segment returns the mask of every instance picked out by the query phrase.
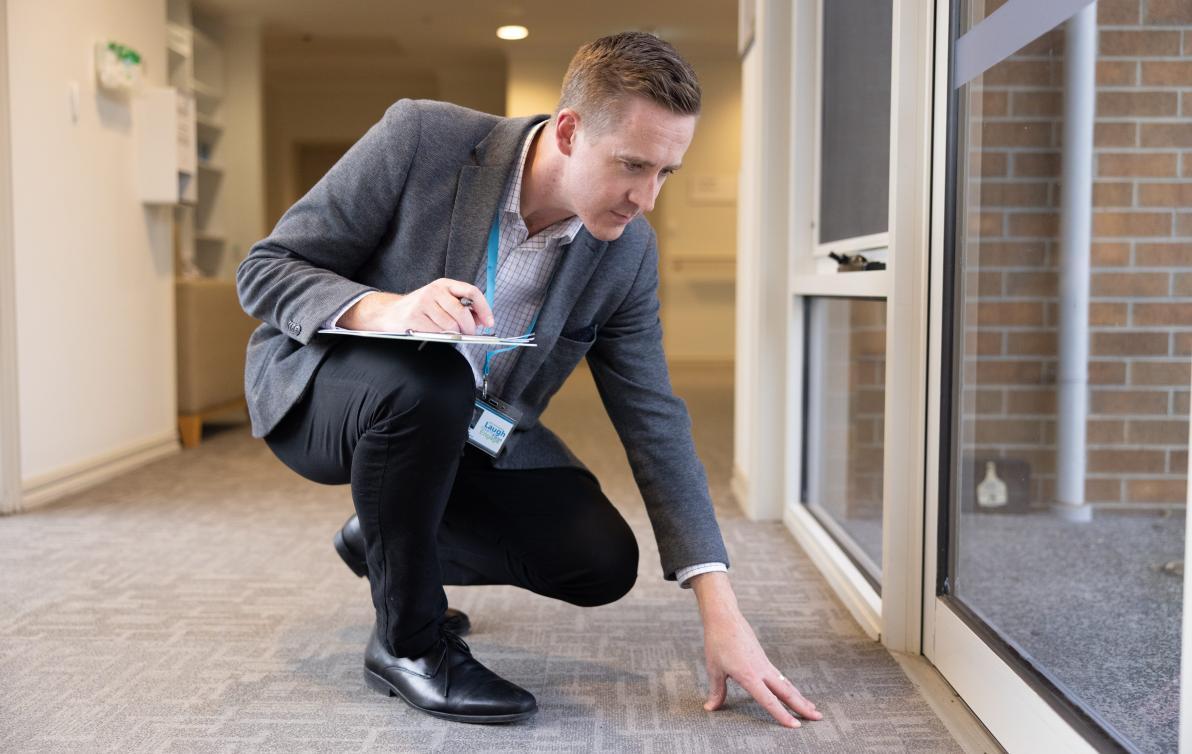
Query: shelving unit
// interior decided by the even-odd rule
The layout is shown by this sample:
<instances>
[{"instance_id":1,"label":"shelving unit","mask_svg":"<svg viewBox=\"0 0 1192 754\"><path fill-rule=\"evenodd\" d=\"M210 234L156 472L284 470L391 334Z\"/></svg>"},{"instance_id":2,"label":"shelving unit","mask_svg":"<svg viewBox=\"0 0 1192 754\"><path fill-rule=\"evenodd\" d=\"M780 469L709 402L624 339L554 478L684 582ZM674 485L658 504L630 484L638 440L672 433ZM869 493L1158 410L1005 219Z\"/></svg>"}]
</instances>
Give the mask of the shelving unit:
<instances>
[{"instance_id":1,"label":"shelving unit","mask_svg":"<svg viewBox=\"0 0 1192 754\"><path fill-rule=\"evenodd\" d=\"M224 173L220 157L220 145L224 131L221 109L223 102L225 69L223 52L217 40L194 25L189 0L168 0L167 44L169 63L169 84L177 91L181 109L188 108L191 137L190 173L174 214L177 227L175 255L178 275L185 278L218 275L225 253L225 237L219 229L223 227L223 207L221 187Z\"/></svg>"}]
</instances>

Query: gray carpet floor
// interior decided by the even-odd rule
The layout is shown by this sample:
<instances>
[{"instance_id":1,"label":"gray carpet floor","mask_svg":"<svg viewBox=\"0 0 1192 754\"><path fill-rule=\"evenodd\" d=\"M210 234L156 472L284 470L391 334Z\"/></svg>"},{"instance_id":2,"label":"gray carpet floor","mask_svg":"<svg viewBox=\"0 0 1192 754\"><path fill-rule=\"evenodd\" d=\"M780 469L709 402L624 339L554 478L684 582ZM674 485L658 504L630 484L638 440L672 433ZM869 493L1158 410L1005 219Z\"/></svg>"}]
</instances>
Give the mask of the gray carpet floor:
<instances>
[{"instance_id":1,"label":"gray carpet floor","mask_svg":"<svg viewBox=\"0 0 1192 754\"><path fill-rule=\"evenodd\" d=\"M591 467L632 525L643 553L636 589L614 605L589 610L558 603L509 587L448 588L451 603L469 612L473 621L472 649L483 662L536 694L541 711L527 723L500 728L442 722L367 690L361 678L362 651L373 619L366 583L347 572L330 545L331 536L351 510L349 490L308 483L285 468L241 425L210 433L201 447L159 461L47 508L0 519L0 751L241 752L463 751L663 752L744 751L839 752L942 752L960 750L889 653L862 633L781 524L745 521L727 492L731 459L731 374L704 370L676 373L677 390L687 399L734 567L731 574L741 605L773 660L826 716L797 730L780 729L739 687L731 686L728 708L712 714L701 709L706 687L700 624L693 594L662 580L651 532L622 452L586 373L577 373L545 417Z\"/></svg>"}]
</instances>

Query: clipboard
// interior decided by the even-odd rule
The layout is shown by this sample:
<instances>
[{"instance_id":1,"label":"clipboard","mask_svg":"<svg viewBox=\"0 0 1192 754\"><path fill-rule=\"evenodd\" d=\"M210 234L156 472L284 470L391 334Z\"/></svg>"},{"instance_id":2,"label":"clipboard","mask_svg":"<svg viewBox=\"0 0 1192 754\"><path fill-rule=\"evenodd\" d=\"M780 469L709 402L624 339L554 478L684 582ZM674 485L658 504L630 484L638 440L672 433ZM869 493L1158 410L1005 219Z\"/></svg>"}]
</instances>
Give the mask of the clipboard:
<instances>
[{"instance_id":1,"label":"clipboard","mask_svg":"<svg viewBox=\"0 0 1192 754\"><path fill-rule=\"evenodd\" d=\"M402 340L408 340L428 342L465 343L507 347L538 347L533 341L534 334L502 338L492 335L465 335L461 333L449 331L433 332L409 330L403 333L394 332L351 330L337 327L317 330L318 334L342 335Z\"/></svg>"}]
</instances>

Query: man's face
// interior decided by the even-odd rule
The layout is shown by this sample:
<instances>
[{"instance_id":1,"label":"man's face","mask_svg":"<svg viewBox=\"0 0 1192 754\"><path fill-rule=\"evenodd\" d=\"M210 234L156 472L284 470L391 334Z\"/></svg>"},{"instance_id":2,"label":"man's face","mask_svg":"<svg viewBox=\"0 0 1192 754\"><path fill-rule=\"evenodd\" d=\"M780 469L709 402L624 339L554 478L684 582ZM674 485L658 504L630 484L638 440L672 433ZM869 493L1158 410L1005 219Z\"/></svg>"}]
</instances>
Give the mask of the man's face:
<instances>
[{"instance_id":1,"label":"man's face","mask_svg":"<svg viewBox=\"0 0 1192 754\"><path fill-rule=\"evenodd\" d=\"M559 129L560 149L569 157L562 185L569 203L590 234L603 241L615 241L637 215L652 210L658 194L667 177L678 168L693 136L697 116L676 114L643 98L632 97L617 120L595 134L570 110L560 111Z\"/></svg>"}]
</instances>

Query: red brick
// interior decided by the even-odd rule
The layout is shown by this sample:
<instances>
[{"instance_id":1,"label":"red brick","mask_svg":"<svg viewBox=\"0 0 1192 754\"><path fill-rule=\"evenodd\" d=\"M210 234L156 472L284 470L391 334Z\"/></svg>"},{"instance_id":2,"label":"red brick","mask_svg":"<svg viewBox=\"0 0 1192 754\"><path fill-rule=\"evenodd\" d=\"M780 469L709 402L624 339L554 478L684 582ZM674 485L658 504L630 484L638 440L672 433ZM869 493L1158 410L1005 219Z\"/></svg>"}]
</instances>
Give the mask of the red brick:
<instances>
[{"instance_id":1,"label":"red brick","mask_svg":"<svg viewBox=\"0 0 1192 754\"><path fill-rule=\"evenodd\" d=\"M981 210L970 217L969 227L976 230L979 237L999 237L1005 235L1005 213L1000 211Z\"/></svg>"},{"instance_id":2,"label":"red brick","mask_svg":"<svg viewBox=\"0 0 1192 754\"><path fill-rule=\"evenodd\" d=\"M1003 413L1003 391L999 390L977 390L975 393L975 409L977 414L998 414Z\"/></svg>"},{"instance_id":3,"label":"red brick","mask_svg":"<svg viewBox=\"0 0 1192 754\"><path fill-rule=\"evenodd\" d=\"M1131 385L1138 385L1189 386L1192 382L1192 367L1185 361L1171 362L1137 361L1130 366Z\"/></svg>"},{"instance_id":4,"label":"red brick","mask_svg":"<svg viewBox=\"0 0 1192 754\"><path fill-rule=\"evenodd\" d=\"M1061 91L1017 91L1012 93L1011 110L1015 116L1060 116L1063 111L1063 97Z\"/></svg>"},{"instance_id":5,"label":"red brick","mask_svg":"<svg viewBox=\"0 0 1192 754\"><path fill-rule=\"evenodd\" d=\"M1086 438L1089 444L1117 444L1125 441L1125 422L1121 420L1110 420L1094 419L1087 422L1087 433Z\"/></svg>"},{"instance_id":6,"label":"red brick","mask_svg":"<svg viewBox=\"0 0 1192 754\"><path fill-rule=\"evenodd\" d=\"M1176 214L1175 221L1175 236L1188 237L1192 236L1192 212L1181 212Z\"/></svg>"},{"instance_id":7,"label":"red brick","mask_svg":"<svg viewBox=\"0 0 1192 754\"><path fill-rule=\"evenodd\" d=\"M1009 93L1003 90L984 89L981 94L980 112L983 117L997 117L1009 115Z\"/></svg>"},{"instance_id":8,"label":"red brick","mask_svg":"<svg viewBox=\"0 0 1192 754\"><path fill-rule=\"evenodd\" d=\"M975 381L983 385L1016 385L1037 384L1041 382L1043 375L1042 365L1037 361L999 361L983 360L976 363Z\"/></svg>"},{"instance_id":9,"label":"red brick","mask_svg":"<svg viewBox=\"0 0 1192 754\"><path fill-rule=\"evenodd\" d=\"M1178 95L1175 91L1155 90L1103 91L1098 92L1096 108L1099 117L1119 117L1174 116L1178 114Z\"/></svg>"},{"instance_id":10,"label":"red brick","mask_svg":"<svg viewBox=\"0 0 1192 754\"><path fill-rule=\"evenodd\" d=\"M1125 385L1126 365L1122 361L1091 360L1088 365L1088 375L1089 383L1095 385Z\"/></svg>"},{"instance_id":11,"label":"red brick","mask_svg":"<svg viewBox=\"0 0 1192 754\"><path fill-rule=\"evenodd\" d=\"M1141 128L1141 147L1192 147L1192 123L1142 123Z\"/></svg>"},{"instance_id":12,"label":"red brick","mask_svg":"<svg viewBox=\"0 0 1192 754\"><path fill-rule=\"evenodd\" d=\"M1023 207L1032 208L1049 206L1049 187L1047 183L1037 181L1031 182L982 181L980 188L980 201L982 206L989 207Z\"/></svg>"},{"instance_id":13,"label":"red brick","mask_svg":"<svg viewBox=\"0 0 1192 754\"><path fill-rule=\"evenodd\" d=\"M1168 355L1169 339L1167 332L1146 332L1132 331L1130 332L1095 332L1091 334L1093 354L1097 356L1131 356Z\"/></svg>"},{"instance_id":14,"label":"red brick","mask_svg":"<svg viewBox=\"0 0 1192 754\"><path fill-rule=\"evenodd\" d=\"M1130 258L1130 247L1128 243L1103 242L1093 242L1091 250L1091 262L1094 267L1113 267L1128 266Z\"/></svg>"},{"instance_id":15,"label":"red brick","mask_svg":"<svg viewBox=\"0 0 1192 754\"><path fill-rule=\"evenodd\" d=\"M1020 419L990 419L986 418L977 422L975 428L975 442L979 444L992 444L999 445L1008 444L1019 445L1024 444L1029 445L1042 443L1042 430L1040 422Z\"/></svg>"},{"instance_id":16,"label":"red brick","mask_svg":"<svg viewBox=\"0 0 1192 754\"><path fill-rule=\"evenodd\" d=\"M1141 21L1140 0L1100 0L1097 4L1097 26L1122 25L1136 25Z\"/></svg>"},{"instance_id":17,"label":"red brick","mask_svg":"<svg viewBox=\"0 0 1192 754\"><path fill-rule=\"evenodd\" d=\"M1185 331L1183 332L1174 332L1172 339L1172 347L1171 356L1192 356L1192 332Z\"/></svg>"},{"instance_id":18,"label":"red brick","mask_svg":"<svg viewBox=\"0 0 1192 754\"><path fill-rule=\"evenodd\" d=\"M1178 273L1175 277L1173 292L1175 296L1192 296L1192 273Z\"/></svg>"},{"instance_id":19,"label":"red brick","mask_svg":"<svg viewBox=\"0 0 1192 754\"><path fill-rule=\"evenodd\" d=\"M1127 422L1127 439L1130 444L1151 445L1182 445L1187 444L1189 437L1187 420L1144 420L1132 419Z\"/></svg>"},{"instance_id":20,"label":"red brick","mask_svg":"<svg viewBox=\"0 0 1192 754\"><path fill-rule=\"evenodd\" d=\"M1090 404L1092 413L1110 415L1134 415L1153 414L1164 415L1168 414L1169 402L1166 391L1142 390L1093 390Z\"/></svg>"},{"instance_id":21,"label":"red brick","mask_svg":"<svg viewBox=\"0 0 1192 754\"><path fill-rule=\"evenodd\" d=\"M996 121L980 124L979 129L974 135L974 144L979 144L985 148L1010 147L1045 147L1054 146L1052 122L1044 121L1031 122L1013 121Z\"/></svg>"},{"instance_id":22,"label":"red brick","mask_svg":"<svg viewBox=\"0 0 1192 754\"><path fill-rule=\"evenodd\" d=\"M1163 325L1187 326L1192 327L1192 303L1136 303L1133 308L1133 325Z\"/></svg>"},{"instance_id":23,"label":"red brick","mask_svg":"<svg viewBox=\"0 0 1192 754\"><path fill-rule=\"evenodd\" d=\"M990 152L975 150L970 154L969 169L971 176L1007 176L1008 157L1006 153Z\"/></svg>"},{"instance_id":24,"label":"red brick","mask_svg":"<svg viewBox=\"0 0 1192 754\"><path fill-rule=\"evenodd\" d=\"M1059 214L1052 212L1010 212L1008 216L1008 235L1012 237L1036 237L1053 238L1058 235L1059 221Z\"/></svg>"},{"instance_id":25,"label":"red brick","mask_svg":"<svg viewBox=\"0 0 1192 754\"><path fill-rule=\"evenodd\" d=\"M1135 251L1135 262L1138 266L1149 267L1192 267L1192 243L1139 243Z\"/></svg>"},{"instance_id":26,"label":"red brick","mask_svg":"<svg viewBox=\"0 0 1192 754\"><path fill-rule=\"evenodd\" d=\"M1119 327L1128 325L1128 303L1092 302L1089 307L1089 318L1090 324L1096 327Z\"/></svg>"},{"instance_id":27,"label":"red brick","mask_svg":"<svg viewBox=\"0 0 1192 754\"><path fill-rule=\"evenodd\" d=\"M1046 389L1042 390L1011 390L1006 392L1006 413L1011 414L1026 414L1030 415L1049 414L1054 414L1056 407L1056 393L1054 389Z\"/></svg>"},{"instance_id":28,"label":"red brick","mask_svg":"<svg viewBox=\"0 0 1192 754\"><path fill-rule=\"evenodd\" d=\"M1189 470L1189 453L1186 449L1181 451L1173 450L1168 453L1168 472L1180 474L1187 477Z\"/></svg>"},{"instance_id":29,"label":"red brick","mask_svg":"<svg viewBox=\"0 0 1192 754\"><path fill-rule=\"evenodd\" d=\"M982 327L988 327L1002 325L1041 325L1043 321L1043 315L1042 306L1036 302L1027 301L995 302L983 302L978 305L977 323Z\"/></svg>"},{"instance_id":30,"label":"red brick","mask_svg":"<svg viewBox=\"0 0 1192 754\"><path fill-rule=\"evenodd\" d=\"M1181 60L1177 61L1141 61L1141 82L1145 85L1178 86L1187 86L1192 79L1192 60Z\"/></svg>"},{"instance_id":31,"label":"red brick","mask_svg":"<svg viewBox=\"0 0 1192 754\"><path fill-rule=\"evenodd\" d=\"M1093 206L1098 208L1113 207L1124 208L1133 206L1133 198L1134 184L1130 182L1110 181L1099 181L1094 183L1093 190Z\"/></svg>"},{"instance_id":32,"label":"red brick","mask_svg":"<svg viewBox=\"0 0 1192 754\"><path fill-rule=\"evenodd\" d=\"M1175 177L1177 172L1177 153L1172 152L1158 153L1130 152L1104 152L1096 155L1097 169L1096 175L1100 177L1125 176L1150 177Z\"/></svg>"},{"instance_id":33,"label":"red brick","mask_svg":"<svg viewBox=\"0 0 1192 754\"><path fill-rule=\"evenodd\" d=\"M1151 56L1178 56L1180 52L1180 33L1176 31L1165 31L1143 30L1136 31L1102 30L1099 35L1099 55L1104 56L1146 57Z\"/></svg>"},{"instance_id":34,"label":"red brick","mask_svg":"<svg viewBox=\"0 0 1192 754\"><path fill-rule=\"evenodd\" d=\"M1172 412L1176 415L1188 415L1190 411L1189 400L1189 391L1186 390L1174 392L1172 396Z\"/></svg>"},{"instance_id":35,"label":"red brick","mask_svg":"<svg viewBox=\"0 0 1192 754\"><path fill-rule=\"evenodd\" d=\"M1055 331L1034 331L1018 332L1012 331L1006 333L1006 353L1010 355L1057 355L1056 336Z\"/></svg>"},{"instance_id":36,"label":"red brick","mask_svg":"<svg viewBox=\"0 0 1192 754\"><path fill-rule=\"evenodd\" d=\"M1139 183L1139 206L1158 207L1187 207L1192 206L1192 182L1186 182L1156 183Z\"/></svg>"},{"instance_id":37,"label":"red brick","mask_svg":"<svg viewBox=\"0 0 1192 754\"><path fill-rule=\"evenodd\" d=\"M979 245L980 263L983 268L996 267L1040 267L1046 265L1046 244L1035 241L984 241Z\"/></svg>"},{"instance_id":38,"label":"red brick","mask_svg":"<svg viewBox=\"0 0 1192 754\"><path fill-rule=\"evenodd\" d=\"M1092 276L1091 289L1092 295L1111 297L1151 297L1168 295L1170 283L1168 274L1160 272L1114 272L1112 273L1097 273Z\"/></svg>"},{"instance_id":39,"label":"red brick","mask_svg":"<svg viewBox=\"0 0 1192 754\"><path fill-rule=\"evenodd\" d=\"M1095 449L1088 452L1088 465L1091 473L1148 473L1164 472L1166 464L1166 457L1164 451L1158 450Z\"/></svg>"},{"instance_id":40,"label":"red brick","mask_svg":"<svg viewBox=\"0 0 1192 754\"><path fill-rule=\"evenodd\" d=\"M1138 63L1134 61L1101 60L1096 63L1096 82L1098 86L1125 86L1137 84L1138 68Z\"/></svg>"},{"instance_id":41,"label":"red brick","mask_svg":"<svg viewBox=\"0 0 1192 754\"><path fill-rule=\"evenodd\" d=\"M1015 297L1029 297L1033 296L1050 297L1055 296L1057 292L1057 274L1050 271L1030 271L1026 272L1006 272L1006 293Z\"/></svg>"},{"instance_id":42,"label":"red brick","mask_svg":"<svg viewBox=\"0 0 1192 754\"><path fill-rule=\"evenodd\" d=\"M977 274L977 289L980 296L987 297L1000 296L1003 292L1003 273L998 269L988 270L982 269Z\"/></svg>"},{"instance_id":43,"label":"red brick","mask_svg":"<svg viewBox=\"0 0 1192 754\"><path fill-rule=\"evenodd\" d=\"M1148 0L1146 6L1146 17L1145 24L1150 25L1185 25L1192 24L1192 4L1185 0Z\"/></svg>"},{"instance_id":44,"label":"red brick","mask_svg":"<svg viewBox=\"0 0 1192 754\"><path fill-rule=\"evenodd\" d=\"M1172 217L1169 212L1096 211L1093 217L1093 234L1100 238L1130 238L1171 236Z\"/></svg>"},{"instance_id":45,"label":"red brick","mask_svg":"<svg viewBox=\"0 0 1192 754\"><path fill-rule=\"evenodd\" d=\"M1094 147L1136 147L1138 143L1137 135L1138 131L1136 123L1108 122L1095 122L1094 129Z\"/></svg>"},{"instance_id":46,"label":"red brick","mask_svg":"<svg viewBox=\"0 0 1192 754\"><path fill-rule=\"evenodd\" d=\"M1059 178L1061 164L1059 152L1023 152L1013 154L1013 172L1014 176L1035 177L1046 177Z\"/></svg>"},{"instance_id":47,"label":"red brick","mask_svg":"<svg viewBox=\"0 0 1192 754\"><path fill-rule=\"evenodd\" d=\"M1187 498L1187 481L1183 479L1125 479L1127 501L1132 502L1159 503L1172 503L1185 502Z\"/></svg>"},{"instance_id":48,"label":"red brick","mask_svg":"<svg viewBox=\"0 0 1192 754\"><path fill-rule=\"evenodd\" d=\"M1088 478L1085 484L1086 501L1095 503L1106 502L1121 503L1121 481L1117 479L1106 479Z\"/></svg>"}]
</instances>

